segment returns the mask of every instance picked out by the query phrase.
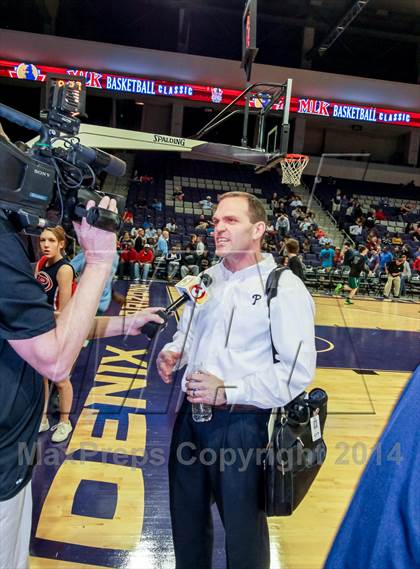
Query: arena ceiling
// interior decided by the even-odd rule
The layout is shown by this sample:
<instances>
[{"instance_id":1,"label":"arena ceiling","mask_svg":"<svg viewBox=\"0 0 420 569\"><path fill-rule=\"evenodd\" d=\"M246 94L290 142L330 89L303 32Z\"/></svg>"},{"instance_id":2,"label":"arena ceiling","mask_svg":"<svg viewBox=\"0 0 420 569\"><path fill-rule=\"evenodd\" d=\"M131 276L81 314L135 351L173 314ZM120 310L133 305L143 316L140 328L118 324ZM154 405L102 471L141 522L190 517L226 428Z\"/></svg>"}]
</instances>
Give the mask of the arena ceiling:
<instances>
[{"instance_id":1,"label":"arena ceiling","mask_svg":"<svg viewBox=\"0 0 420 569\"><path fill-rule=\"evenodd\" d=\"M420 76L420 0L258 0L258 53L256 63L298 68L302 67L320 71L418 84ZM118 0L26 0L24 6L15 0L0 0L2 18L1 26L6 29L50 34L79 39L220 58L239 60L241 56L241 17L245 0ZM343 18L357 5L362 5L362 9L322 55L319 50L326 38L331 38Z\"/></svg>"}]
</instances>

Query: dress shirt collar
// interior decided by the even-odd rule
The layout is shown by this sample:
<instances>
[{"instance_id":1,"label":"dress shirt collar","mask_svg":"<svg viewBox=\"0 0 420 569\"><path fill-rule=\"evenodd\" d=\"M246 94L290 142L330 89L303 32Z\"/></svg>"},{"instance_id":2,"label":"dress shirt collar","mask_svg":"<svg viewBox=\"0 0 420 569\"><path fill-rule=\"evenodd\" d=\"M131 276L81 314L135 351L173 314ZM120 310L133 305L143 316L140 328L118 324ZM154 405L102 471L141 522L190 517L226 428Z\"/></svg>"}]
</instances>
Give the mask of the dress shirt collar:
<instances>
[{"instance_id":1,"label":"dress shirt collar","mask_svg":"<svg viewBox=\"0 0 420 569\"><path fill-rule=\"evenodd\" d=\"M262 255L262 260L258 263L256 263L238 271L233 272L226 268L223 260L219 265L222 277L225 280L237 280L241 281L254 275L268 272L275 268L276 264L272 255L264 253Z\"/></svg>"}]
</instances>

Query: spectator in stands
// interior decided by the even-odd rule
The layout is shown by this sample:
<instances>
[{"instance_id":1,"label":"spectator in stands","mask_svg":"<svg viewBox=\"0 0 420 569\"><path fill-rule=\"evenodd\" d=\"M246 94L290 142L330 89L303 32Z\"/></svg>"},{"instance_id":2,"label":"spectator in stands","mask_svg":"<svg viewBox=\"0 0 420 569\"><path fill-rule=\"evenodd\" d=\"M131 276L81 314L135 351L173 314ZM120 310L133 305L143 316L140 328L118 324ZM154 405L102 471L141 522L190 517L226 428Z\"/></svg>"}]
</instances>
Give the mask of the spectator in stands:
<instances>
[{"instance_id":1,"label":"spectator in stands","mask_svg":"<svg viewBox=\"0 0 420 569\"><path fill-rule=\"evenodd\" d=\"M302 245L302 250L304 254L312 253L311 252L311 246L310 242L308 238L305 238Z\"/></svg>"},{"instance_id":2,"label":"spectator in stands","mask_svg":"<svg viewBox=\"0 0 420 569\"><path fill-rule=\"evenodd\" d=\"M345 212L344 221L347 223L351 223L354 221L353 214L353 202L350 200L348 204L348 206Z\"/></svg>"},{"instance_id":3,"label":"spectator in stands","mask_svg":"<svg viewBox=\"0 0 420 569\"><path fill-rule=\"evenodd\" d=\"M168 255L169 251L168 247L169 237L169 233L167 230L163 230L162 233L159 238L157 244L157 256L161 257L165 257Z\"/></svg>"},{"instance_id":4,"label":"spectator in stands","mask_svg":"<svg viewBox=\"0 0 420 569\"><path fill-rule=\"evenodd\" d=\"M364 226L369 229L372 229L375 225L375 212L371 210L367 212L366 217L364 222Z\"/></svg>"},{"instance_id":5,"label":"spectator in stands","mask_svg":"<svg viewBox=\"0 0 420 569\"><path fill-rule=\"evenodd\" d=\"M368 266L370 272L374 273L376 270L378 266L379 262L379 252L375 249L371 249L368 254L367 258L367 262Z\"/></svg>"},{"instance_id":6,"label":"spectator in stands","mask_svg":"<svg viewBox=\"0 0 420 569\"><path fill-rule=\"evenodd\" d=\"M296 207L298 208L293 209L291 213L292 216L297 222L300 217L304 218L303 217L303 212L300 207Z\"/></svg>"},{"instance_id":7,"label":"spectator in stands","mask_svg":"<svg viewBox=\"0 0 420 569\"><path fill-rule=\"evenodd\" d=\"M346 211L349 206L349 200L346 194L342 194L341 196L340 205L340 215L344 215Z\"/></svg>"},{"instance_id":8,"label":"spectator in stands","mask_svg":"<svg viewBox=\"0 0 420 569\"><path fill-rule=\"evenodd\" d=\"M142 226L144 230L147 230L152 224L151 220L151 216L149 215L147 215L147 217L143 223Z\"/></svg>"},{"instance_id":9,"label":"spectator in stands","mask_svg":"<svg viewBox=\"0 0 420 569\"><path fill-rule=\"evenodd\" d=\"M211 196L207 196L206 199L201 200L199 203L203 209L207 210L211 210L213 208L214 204L213 204Z\"/></svg>"},{"instance_id":10,"label":"spectator in stands","mask_svg":"<svg viewBox=\"0 0 420 569\"><path fill-rule=\"evenodd\" d=\"M398 257L385 265L385 271L387 275L387 281L384 288L384 301L391 301L390 297L391 289L393 289L393 294L394 298L399 298L400 294L401 280L401 275L403 271L404 267L404 260L402 257Z\"/></svg>"},{"instance_id":11,"label":"spectator in stands","mask_svg":"<svg viewBox=\"0 0 420 569\"><path fill-rule=\"evenodd\" d=\"M311 224L314 228L317 227L315 221L315 213L311 211L307 210L306 215Z\"/></svg>"},{"instance_id":12,"label":"spectator in stands","mask_svg":"<svg viewBox=\"0 0 420 569\"><path fill-rule=\"evenodd\" d=\"M276 211L279 205L279 200L278 196L276 192L274 192L272 196L270 204L273 211L274 212Z\"/></svg>"},{"instance_id":13,"label":"spectator in stands","mask_svg":"<svg viewBox=\"0 0 420 569\"><path fill-rule=\"evenodd\" d=\"M286 240L285 247L286 254L288 258L288 266L296 276L298 276L304 282L304 271L302 263L298 256L299 250L299 242L295 239L290 238Z\"/></svg>"},{"instance_id":14,"label":"spectator in stands","mask_svg":"<svg viewBox=\"0 0 420 569\"><path fill-rule=\"evenodd\" d=\"M156 211L157 212L162 212L163 210L163 205L160 199L156 198L152 200L154 201L150 207Z\"/></svg>"},{"instance_id":15,"label":"spectator in stands","mask_svg":"<svg viewBox=\"0 0 420 569\"><path fill-rule=\"evenodd\" d=\"M125 231L123 235L121 237L119 241L119 249L121 250L125 250L130 249L134 246L134 242L130 235L129 231Z\"/></svg>"},{"instance_id":16,"label":"spectator in stands","mask_svg":"<svg viewBox=\"0 0 420 569\"><path fill-rule=\"evenodd\" d=\"M401 206L400 210L401 220L404 221L404 216L410 214L415 208L415 204L412 204L408 202L407 203Z\"/></svg>"},{"instance_id":17,"label":"spectator in stands","mask_svg":"<svg viewBox=\"0 0 420 569\"><path fill-rule=\"evenodd\" d=\"M184 194L181 187L179 186L175 186L173 194L173 198L174 196L175 200L180 201L182 202L184 198Z\"/></svg>"},{"instance_id":18,"label":"spectator in stands","mask_svg":"<svg viewBox=\"0 0 420 569\"><path fill-rule=\"evenodd\" d=\"M340 210L342 210L346 211L349 206L350 201L346 194L342 194L341 197L340 206Z\"/></svg>"},{"instance_id":19,"label":"spectator in stands","mask_svg":"<svg viewBox=\"0 0 420 569\"><path fill-rule=\"evenodd\" d=\"M331 248L329 243L328 242L325 246L321 251L319 255L322 264L322 268L328 271L330 271L333 267L334 250Z\"/></svg>"},{"instance_id":20,"label":"spectator in stands","mask_svg":"<svg viewBox=\"0 0 420 569\"><path fill-rule=\"evenodd\" d=\"M403 242L399 233L395 233L391 240L392 245L402 245L403 243Z\"/></svg>"},{"instance_id":21,"label":"spectator in stands","mask_svg":"<svg viewBox=\"0 0 420 569\"><path fill-rule=\"evenodd\" d=\"M375 212L375 217L376 221L381 221L386 220L386 217L384 212L382 208L380 207L377 208Z\"/></svg>"},{"instance_id":22,"label":"spectator in stands","mask_svg":"<svg viewBox=\"0 0 420 569\"><path fill-rule=\"evenodd\" d=\"M420 255L416 257L413 263L413 272L416 272L416 274L420 274Z\"/></svg>"},{"instance_id":23,"label":"spectator in stands","mask_svg":"<svg viewBox=\"0 0 420 569\"><path fill-rule=\"evenodd\" d=\"M166 257L167 265L167 274L168 282L171 282L178 272L181 260L181 256L178 245L174 245Z\"/></svg>"},{"instance_id":24,"label":"spectator in stands","mask_svg":"<svg viewBox=\"0 0 420 569\"><path fill-rule=\"evenodd\" d=\"M390 248L391 242L391 237L389 232L387 230L383 236L382 235L382 240L381 240L383 245L388 247L389 248Z\"/></svg>"},{"instance_id":25,"label":"spectator in stands","mask_svg":"<svg viewBox=\"0 0 420 569\"><path fill-rule=\"evenodd\" d=\"M362 231L363 229L361 220L359 219L355 224L350 226L349 229L349 234L354 236L358 236L362 234Z\"/></svg>"},{"instance_id":26,"label":"spectator in stands","mask_svg":"<svg viewBox=\"0 0 420 569\"><path fill-rule=\"evenodd\" d=\"M213 235L214 233L214 225L212 221L211 220L208 224L206 231L208 237Z\"/></svg>"},{"instance_id":27,"label":"spectator in stands","mask_svg":"<svg viewBox=\"0 0 420 569\"><path fill-rule=\"evenodd\" d=\"M342 249L343 257L343 266L350 266L355 253L354 249L351 247L351 243L347 242L345 242L343 246L343 251Z\"/></svg>"},{"instance_id":28,"label":"spectator in stands","mask_svg":"<svg viewBox=\"0 0 420 569\"><path fill-rule=\"evenodd\" d=\"M416 251L414 253L413 258L416 259L420 256L420 246L418 246Z\"/></svg>"},{"instance_id":29,"label":"spectator in stands","mask_svg":"<svg viewBox=\"0 0 420 569\"><path fill-rule=\"evenodd\" d=\"M412 275L410 264L406 255L402 253L401 257L403 260L403 270L401 274L400 296L405 296L406 292L406 282L409 281Z\"/></svg>"},{"instance_id":30,"label":"spectator in stands","mask_svg":"<svg viewBox=\"0 0 420 569\"><path fill-rule=\"evenodd\" d=\"M141 228L137 230L137 234L135 239L134 242L134 247L137 253L141 251L144 246L146 242L146 238L144 229Z\"/></svg>"},{"instance_id":31,"label":"spectator in stands","mask_svg":"<svg viewBox=\"0 0 420 569\"><path fill-rule=\"evenodd\" d=\"M379 238L375 230L371 230L368 234L366 241L366 244L369 249L371 248L375 248L378 244L379 242Z\"/></svg>"},{"instance_id":32,"label":"spectator in stands","mask_svg":"<svg viewBox=\"0 0 420 569\"><path fill-rule=\"evenodd\" d=\"M380 273L386 272L386 267L393 259L393 255L390 250L388 246L385 246L381 252L379 254L379 262L378 267L377 267L375 272Z\"/></svg>"},{"instance_id":33,"label":"spectator in stands","mask_svg":"<svg viewBox=\"0 0 420 569\"><path fill-rule=\"evenodd\" d=\"M196 251L197 246L198 238L197 234L193 233L192 233L190 237L189 245L193 251Z\"/></svg>"},{"instance_id":34,"label":"spectator in stands","mask_svg":"<svg viewBox=\"0 0 420 569\"><path fill-rule=\"evenodd\" d=\"M276 231L275 227L271 221L268 221L267 223L266 230L267 238L268 236L269 240L274 240L274 239L276 235Z\"/></svg>"},{"instance_id":35,"label":"spectator in stands","mask_svg":"<svg viewBox=\"0 0 420 569\"><path fill-rule=\"evenodd\" d=\"M147 242L149 245L155 257L157 253L157 245L158 239L156 238L150 238L152 239L148 239Z\"/></svg>"},{"instance_id":36,"label":"spectator in stands","mask_svg":"<svg viewBox=\"0 0 420 569\"><path fill-rule=\"evenodd\" d=\"M352 205L353 205L352 213L352 217L355 219L362 218L364 214L364 213L359 202L360 201L355 200Z\"/></svg>"},{"instance_id":37,"label":"spectator in stands","mask_svg":"<svg viewBox=\"0 0 420 569\"><path fill-rule=\"evenodd\" d=\"M312 225L312 221L310 217L306 215L303 221L299 223L299 228L302 232L306 233L307 231L311 229Z\"/></svg>"},{"instance_id":38,"label":"spectator in stands","mask_svg":"<svg viewBox=\"0 0 420 569\"><path fill-rule=\"evenodd\" d=\"M277 244L277 256L285 255L284 254L284 249L286 244L284 239Z\"/></svg>"},{"instance_id":39,"label":"spectator in stands","mask_svg":"<svg viewBox=\"0 0 420 569\"><path fill-rule=\"evenodd\" d=\"M400 253L406 255L409 260L413 259L413 252L411 246L410 246L406 243L404 243L400 248Z\"/></svg>"},{"instance_id":40,"label":"spectator in stands","mask_svg":"<svg viewBox=\"0 0 420 569\"><path fill-rule=\"evenodd\" d=\"M343 254L340 248L338 246L334 248L333 266L336 268L337 268L342 265L343 259Z\"/></svg>"},{"instance_id":41,"label":"spectator in stands","mask_svg":"<svg viewBox=\"0 0 420 569\"><path fill-rule=\"evenodd\" d=\"M207 236L207 232L209 225L209 223L205 221L202 221L195 226L195 230L199 233L205 233Z\"/></svg>"},{"instance_id":42,"label":"spectator in stands","mask_svg":"<svg viewBox=\"0 0 420 569\"><path fill-rule=\"evenodd\" d=\"M286 213L286 202L283 198L278 201L278 205L274 212L275 215L279 215L282 213Z\"/></svg>"},{"instance_id":43,"label":"spectator in stands","mask_svg":"<svg viewBox=\"0 0 420 569\"><path fill-rule=\"evenodd\" d=\"M209 256L209 252L208 250L204 250L203 254L199 257L199 271L200 273L204 271L211 266L211 260Z\"/></svg>"},{"instance_id":44,"label":"spectator in stands","mask_svg":"<svg viewBox=\"0 0 420 569\"><path fill-rule=\"evenodd\" d=\"M338 214L340 210L341 196L341 191L342 190L338 189L336 191L336 195L332 197L331 204L331 210L334 216L334 217L338 217Z\"/></svg>"},{"instance_id":45,"label":"spectator in stands","mask_svg":"<svg viewBox=\"0 0 420 569\"><path fill-rule=\"evenodd\" d=\"M137 255L137 257L134 266L134 276L135 280L143 279L143 281L147 281L149 273L152 268L154 259L154 255L152 247L149 243L145 243L144 246Z\"/></svg>"},{"instance_id":46,"label":"spectator in stands","mask_svg":"<svg viewBox=\"0 0 420 569\"><path fill-rule=\"evenodd\" d=\"M322 246L328 245L332 245L333 243L333 239L324 233L319 239L319 244Z\"/></svg>"},{"instance_id":47,"label":"spectator in stands","mask_svg":"<svg viewBox=\"0 0 420 569\"><path fill-rule=\"evenodd\" d=\"M121 278L134 279L135 277L134 268L134 264L137 260L137 253L133 245L130 244L120 251L120 258L118 268L118 277Z\"/></svg>"},{"instance_id":48,"label":"spectator in stands","mask_svg":"<svg viewBox=\"0 0 420 569\"><path fill-rule=\"evenodd\" d=\"M281 241L285 236L289 234L290 230L290 222L288 217L285 213L281 213L277 219L275 229L277 230L278 236L278 240Z\"/></svg>"},{"instance_id":49,"label":"spectator in stands","mask_svg":"<svg viewBox=\"0 0 420 569\"><path fill-rule=\"evenodd\" d=\"M414 227L414 223L407 223L406 228L405 226L404 233L407 234L408 234L415 229Z\"/></svg>"},{"instance_id":50,"label":"spectator in stands","mask_svg":"<svg viewBox=\"0 0 420 569\"><path fill-rule=\"evenodd\" d=\"M198 275L199 271L199 267L198 264L199 260L197 254L192 248L190 244L188 244L181 258L181 269L180 267L181 277L183 278L188 275Z\"/></svg>"},{"instance_id":51,"label":"spectator in stands","mask_svg":"<svg viewBox=\"0 0 420 569\"><path fill-rule=\"evenodd\" d=\"M411 240L419 242L420 240L420 223L416 223L418 224L414 224L415 228L414 230L409 232L409 235Z\"/></svg>"},{"instance_id":52,"label":"spectator in stands","mask_svg":"<svg viewBox=\"0 0 420 569\"><path fill-rule=\"evenodd\" d=\"M123 212L122 219L124 222L125 223L131 225L133 224L133 213L127 209Z\"/></svg>"},{"instance_id":53,"label":"spectator in stands","mask_svg":"<svg viewBox=\"0 0 420 569\"><path fill-rule=\"evenodd\" d=\"M146 175L140 175L137 169L136 171L135 169L133 177L133 181L143 183L151 183L155 180L154 179L152 176Z\"/></svg>"},{"instance_id":54,"label":"spectator in stands","mask_svg":"<svg viewBox=\"0 0 420 569\"><path fill-rule=\"evenodd\" d=\"M281 267L288 267L289 261L289 260L288 256L284 255L286 256L281 256L278 265Z\"/></svg>"},{"instance_id":55,"label":"spectator in stands","mask_svg":"<svg viewBox=\"0 0 420 569\"><path fill-rule=\"evenodd\" d=\"M196 248L195 250L197 255L200 256L204 253L205 249L205 245L201 236L197 236L196 244Z\"/></svg>"},{"instance_id":56,"label":"spectator in stands","mask_svg":"<svg viewBox=\"0 0 420 569\"><path fill-rule=\"evenodd\" d=\"M292 196L292 200L290 201L289 205L292 210L297 208L301 208L303 205L301 198L296 194Z\"/></svg>"},{"instance_id":57,"label":"spectator in stands","mask_svg":"<svg viewBox=\"0 0 420 569\"><path fill-rule=\"evenodd\" d=\"M167 224L166 222L166 229L171 233L176 233L178 232L178 228L177 226L174 218L171 218Z\"/></svg>"},{"instance_id":58,"label":"spectator in stands","mask_svg":"<svg viewBox=\"0 0 420 569\"><path fill-rule=\"evenodd\" d=\"M275 253L277 250L277 246L274 240L269 239L266 241L261 242L265 244L265 248L264 250L268 253Z\"/></svg>"},{"instance_id":59,"label":"spectator in stands","mask_svg":"<svg viewBox=\"0 0 420 569\"><path fill-rule=\"evenodd\" d=\"M207 222L205 217L204 214L201 214L195 225L195 228L206 229L207 227Z\"/></svg>"},{"instance_id":60,"label":"spectator in stands","mask_svg":"<svg viewBox=\"0 0 420 569\"><path fill-rule=\"evenodd\" d=\"M157 237L157 230L155 229L153 224L152 223L149 225L151 226L146 229L145 234L146 239L154 238Z\"/></svg>"}]
</instances>

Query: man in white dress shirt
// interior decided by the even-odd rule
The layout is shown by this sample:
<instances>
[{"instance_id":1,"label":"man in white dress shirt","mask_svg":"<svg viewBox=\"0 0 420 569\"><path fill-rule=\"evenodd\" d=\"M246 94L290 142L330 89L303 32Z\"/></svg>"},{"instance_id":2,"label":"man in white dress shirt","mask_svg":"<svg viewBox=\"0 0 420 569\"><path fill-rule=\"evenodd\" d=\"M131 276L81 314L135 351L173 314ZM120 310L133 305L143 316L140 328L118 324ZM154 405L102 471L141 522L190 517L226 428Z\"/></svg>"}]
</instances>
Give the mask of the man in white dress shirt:
<instances>
[{"instance_id":1,"label":"man in white dress shirt","mask_svg":"<svg viewBox=\"0 0 420 569\"><path fill-rule=\"evenodd\" d=\"M216 255L223 260L206 271L212 279L207 302L200 305L187 304L172 342L165 345L158 357L157 366L162 379L167 383L172 382L172 372L187 364L181 387L187 394L174 426L169 465L170 505L176 561L176 569L210 569L213 543L211 509L212 502L216 502L226 532L226 551L229 569L268 569L270 564L268 531L263 499L262 451L267 445L267 425L271 409L286 404L302 392L314 376L316 361L313 300L301 280L288 270L282 274L276 295L271 301L269 318L265 289L266 280L276 264L272 256L261 253L261 243L266 227L266 215L263 203L251 194L232 192L221 196L213 218ZM213 416L209 422L194 423L190 408L193 402L213 405ZM274 363L270 333L270 322L272 339L278 355ZM189 371L199 363L204 371L197 373Z\"/></svg>"}]
</instances>

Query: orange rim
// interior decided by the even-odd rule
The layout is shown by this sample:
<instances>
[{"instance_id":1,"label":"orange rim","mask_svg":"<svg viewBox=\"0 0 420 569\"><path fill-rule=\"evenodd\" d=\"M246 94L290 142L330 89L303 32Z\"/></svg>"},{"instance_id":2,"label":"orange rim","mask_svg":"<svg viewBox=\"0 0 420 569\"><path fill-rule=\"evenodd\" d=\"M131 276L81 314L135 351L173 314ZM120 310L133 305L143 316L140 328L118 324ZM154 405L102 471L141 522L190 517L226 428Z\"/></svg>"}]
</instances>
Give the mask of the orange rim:
<instances>
[{"instance_id":1,"label":"orange rim","mask_svg":"<svg viewBox=\"0 0 420 569\"><path fill-rule=\"evenodd\" d=\"M305 155L297 154L286 154L281 160L285 162L302 162L305 160L309 160L309 157Z\"/></svg>"}]
</instances>

